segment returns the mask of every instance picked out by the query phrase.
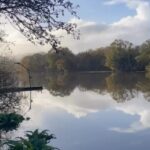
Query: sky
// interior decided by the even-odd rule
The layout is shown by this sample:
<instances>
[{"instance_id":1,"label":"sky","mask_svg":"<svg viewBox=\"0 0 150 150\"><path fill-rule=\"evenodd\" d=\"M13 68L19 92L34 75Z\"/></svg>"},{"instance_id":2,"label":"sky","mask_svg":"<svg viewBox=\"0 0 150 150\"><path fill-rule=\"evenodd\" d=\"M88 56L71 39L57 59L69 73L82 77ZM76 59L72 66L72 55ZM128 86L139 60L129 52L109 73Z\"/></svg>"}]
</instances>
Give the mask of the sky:
<instances>
[{"instance_id":1,"label":"sky","mask_svg":"<svg viewBox=\"0 0 150 150\"><path fill-rule=\"evenodd\" d=\"M70 36L66 36L63 31L59 31L55 34L65 36L61 39L62 43L61 46L67 47L71 49L75 53L97 48L109 45L112 42L116 39L120 39L127 40L134 43L135 45L139 45L148 39L150 39L150 0L72 0L75 4L79 4L81 7L77 10L79 17L80 15L80 20L73 18L69 18L69 22L76 22L81 33L80 40L75 40ZM10 47L14 56L18 57L39 52L46 52L50 50L50 46L44 46L34 45L29 42L17 31L12 26L8 25L4 25L0 27L8 33L7 40L11 41L15 44Z\"/></svg>"}]
</instances>

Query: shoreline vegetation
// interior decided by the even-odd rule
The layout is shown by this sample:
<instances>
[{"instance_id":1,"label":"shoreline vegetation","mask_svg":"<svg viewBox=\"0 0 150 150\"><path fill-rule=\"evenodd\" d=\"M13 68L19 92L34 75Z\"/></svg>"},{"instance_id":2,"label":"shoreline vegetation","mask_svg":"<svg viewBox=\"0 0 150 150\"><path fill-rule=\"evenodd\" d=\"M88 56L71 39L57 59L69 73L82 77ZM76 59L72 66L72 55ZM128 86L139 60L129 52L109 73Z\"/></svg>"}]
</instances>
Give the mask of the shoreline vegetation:
<instances>
[{"instance_id":1,"label":"shoreline vegetation","mask_svg":"<svg viewBox=\"0 0 150 150\"><path fill-rule=\"evenodd\" d=\"M54 72L58 73L79 72L93 73L100 72L150 72L150 40L148 40L139 46L134 46L131 42L120 40L116 40L109 45L110 46L98 48L93 50L92 49L87 51L78 53L79 54L74 54L72 51L67 48L59 48L57 53L52 49L47 53L37 53L33 55L27 56L24 57L21 61L21 63L34 72L38 73L39 72Z\"/></svg>"}]
</instances>

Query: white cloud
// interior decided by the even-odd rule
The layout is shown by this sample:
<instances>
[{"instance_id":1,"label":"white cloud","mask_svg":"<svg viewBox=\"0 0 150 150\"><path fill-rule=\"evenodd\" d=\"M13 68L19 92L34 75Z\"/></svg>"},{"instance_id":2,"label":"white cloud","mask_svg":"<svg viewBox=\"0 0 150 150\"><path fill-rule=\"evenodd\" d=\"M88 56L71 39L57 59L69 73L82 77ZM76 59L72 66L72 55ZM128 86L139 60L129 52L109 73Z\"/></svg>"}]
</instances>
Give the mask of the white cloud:
<instances>
[{"instance_id":1,"label":"white cloud","mask_svg":"<svg viewBox=\"0 0 150 150\"><path fill-rule=\"evenodd\" d=\"M34 111L38 111L37 112L33 112L33 116L35 114L39 116L42 116L41 112L48 112L52 114L57 112L64 111L70 114L76 118L80 118L85 117L90 114L102 111L111 110L117 111L119 113L127 114L129 118L129 116L137 116L136 120L133 119L133 122L129 123L128 127L124 128L118 127L112 127L110 130L117 132L126 133L133 133L141 131L150 128L150 104L149 102L145 100L144 95L140 92L132 99L123 103L118 103L112 99L112 98L109 94L101 95L97 93L88 91L89 92L82 92L78 89L74 89L76 90L68 97L57 97L53 96L46 90L44 90L42 94L40 93L34 93L33 97L35 102L34 107ZM41 98L43 102L41 106ZM41 121L40 119L37 120Z\"/></svg>"},{"instance_id":2,"label":"white cloud","mask_svg":"<svg viewBox=\"0 0 150 150\"><path fill-rule=\"evenodd\" d=\"M133 133L141 131L150 128L150 103L145 100L144 96L140 91L132 100L122 103L118 103L112 99L112 98L109 94L101 95L97 93L89 91L87 92L81 92L78 88L74 90L74 91L70 96L66 97L52 96L47 90L43 90L42 93L36 92L32 92L32 97L34 101L32 105L33 109L29 112L32 119L33 120L34 118L34 125L33 124L29 125L32 126L39 125L43 123L43 118L44 114L48 114L45 116L55 116L58 112L58 114L62 113L62 117L65 113L67 113L78 119L80 118L80 119L94 113L108 110L112 110L118 112L118 113L127 114L127 115L132 117L137 116L132 122L128 124L126 128L118 127L113 127L109 129L116 132L127 133ZM61 112L65 112L64 114ZM41 102L42 99L42 104Z\"/></svg>"},{"instance_id":3,"label":"white cloud","mask_svg":"<svg viewBox=\"0 0 150 150\"><path fill-rule=\"evenodd\" d=\"M81 32L81 35L80 40L75 40L70 36L65 36L62 40L62 46L64 46L68 47L76 53L79 52L84 51L88 49L95 48L108 45L109 44L114 40L119 38L133 42L135 44L140 44L146 40L150 38L150 2L147 0L110 0L105 3L106 4L113 4L122 3L128 6L130 10L131 9L134 9L136 13L134 16L126 16L117 21L110 24L103 23L99 24L98 23L89 21L72 19L71 21L73 21L77 23L79 28ZM25 38L18 32L11 27L9 25L7 28L7 33L9 33L9 38L7 39L12 40L16 43L14 47L12 47L13 50L15 55L18 55L30 53L35 53L41 51L47 51L50 49L49 46L42 47L40 46L36 46L28 42L26 42ZM61 31L56 32L58 35L63 34L65 33Z\"/></svg>"},{"instance_id":4,"label":"white cloud","mask_svg":"<svg viewBox=\"0 0 150 150\"><path fill-rule=\"evenodd\" d=\"M123 3L124 3L129 7L135 10L136 11L136 15L132 16L128 16L124 17L117 21L112 23L113 24L98 24L95 22L90 22L82 20L81 21L77 21L77 23L81 32L81 40L79 41L74 41L69 37L65 38L63 42L64 46L68 46L76 52L78 52L92 48L96 48L101 46L105 46L109 44L115 39L120 38L125 40L129 40L135 44L140 44L146 40L150 38L150 4L148 1L134 0L112 0L107 2L110 4Z\"/></svg>"},{"instance_id":5,"label":"white cloud","mask_svg":"<svg viewBox=\"0 0 150 150\"><path fill-rule=\"evenodd\" d=\"M129 102L116 106L116 110L118 110L125 113L126 114L133 116L138 116L137 120L133 122L130 125L129 123L129 127L126 128L114 127L110 129L117 132L126 133L133 133L138 132L143 130L148 129L150 128L150 103L146 101L142 93L140 93L140 94Z\"/></svg>"}]
</instances>

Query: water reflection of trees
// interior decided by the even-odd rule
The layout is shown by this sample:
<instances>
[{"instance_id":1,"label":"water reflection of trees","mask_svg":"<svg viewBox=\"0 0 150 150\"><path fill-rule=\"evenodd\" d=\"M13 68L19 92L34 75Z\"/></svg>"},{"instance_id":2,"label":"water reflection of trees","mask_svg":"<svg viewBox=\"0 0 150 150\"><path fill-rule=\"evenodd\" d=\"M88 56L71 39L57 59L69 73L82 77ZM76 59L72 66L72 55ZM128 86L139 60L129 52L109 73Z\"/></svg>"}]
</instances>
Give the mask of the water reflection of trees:
<instances>
[{"instance_id":1,"label":"water reflection of trees","mask_svg":"<svg viewBox=\"0 0 150 150\"><path fill-rule=\"evenodd\" d=\"M66 96L70 95L76 86L76 77L75 79L73 75L52 75L54 76L49 76L47 80L48 80L47 85L46 83L45 88L47 88L50 92L52 95L57 96Z\"/></svg>"},{"instance_id":2,"label":"water reflection of trees","mask_svg":"<svg viewBox=\"0 0 150 150\"><path fill-rule=\"evenodd\" d=\"M102 74L94 73L90 74L90 73L88 74L84 73L86 74L82 73L84 74L78 74L77 77L77 86L78 86L80 90L85 91L93 91L98 93L103 94L106 92L107 88L106 79L105 81L106 77L107 77L111 74L109 73L100 73Z\"/></svg>"},{"instance_id":3,"label":"water reflection of trees","mask_svg":"<svg viewBox=\"0 0 150 150\"><path fill-rule=\"evenodd\" d=\"M101 93L105 92L106 88L106 84L104 78L105 76L106 78L106 74L92 74L94 75L88 74L70 74L66 75L60 75L50 76L48 82L47 86L45 86L50 92L52 94L56 96L66 96L71 94L77 86L80 90L84 91L91 90L96 92Z\"/></svg>"},{"instance_id":4,"label":"water reflection of trees","mask_svg":"<svg viewBox=\"0 0 150 150\"><path fill-rule=\"evenodd\" d=\"M57 96L69 96L74 90L74 89L78 87L80 90L84 91L91 90L102 94L106 92L107 87L105 79L105 77L109 76L109 73L95 74L94 72L91 76L91 74L81 73L74 73L69 74L33 74L32 83L32 85L43 85L52 95Z\"/></svg>"},{"instance_id":5,"label":"water reflection of trees","mask_svg":"<svg viewBox=\"0 0 150 150\"><path fill-rule=\"evenodd\" d=\"M150 102L150 79L149 78L145 78L141 81L138 81L137 85L137 89L142 92L146 100Z\"/></svg>"},{"instance_id":6,"label":"water reflection of trees","mask_svg":"<svg viewBox=\"0 0 150 150\"><path fill-rule=\"evenodd\" d=\"M118 102L122 102L130 100L134 98L140 92L144 93L146 100L150 100L150 79L143 73L120 73L116 74L106 73L92 73L86 74L88 73L75 73L73 74L66 74L44 75L40 76L36 74L36 77L34 77L34 81L32 81L32 83L36 83L36 81L40 82L40 84L44 86L52 95L57 96L68 96L73 92L75 88L78 88L83 91L92 91L96 92L100 94L104 94L109 93L112 97L112 98Z\"/></svg>"},{"instance_id":7,"label":"water reflection of trees","mask_svg":"<svg viewBox=\"0 0 150 150\"><path fill-rule=\"evenodd\" d=\"M134 98L141 91L144 95L146 100L150 101L150 80L149 76L144 73L122 73L114 74L108 73L104 72L106 73L81 73L61 74L52 74L46 73L38 74L32 74L32 85L43 85L52 95L57 96L62 96L60 97L68 96L77 88L78 88L82 91L93 91L100 94L104 94L109 93L112 97L112 98L118 102L121 102L128 101Z\"/></svg>"},{"instance_id":8,"label":"water reflection of trees","mask_svg":"<svg viewBox=\"0 0 150 150\"><path fill-rule=\"evenodd\" d=\"M107 86L107 90L117 102L123 102L129 100L130 100L135 97L137 93L137 89L136 85L139 79L140 81L141 77L141 74L127 73L129 74L123 73L125 74L114 74L110 75L107 79L106 77Z\"/></svg>"}]
</instances>

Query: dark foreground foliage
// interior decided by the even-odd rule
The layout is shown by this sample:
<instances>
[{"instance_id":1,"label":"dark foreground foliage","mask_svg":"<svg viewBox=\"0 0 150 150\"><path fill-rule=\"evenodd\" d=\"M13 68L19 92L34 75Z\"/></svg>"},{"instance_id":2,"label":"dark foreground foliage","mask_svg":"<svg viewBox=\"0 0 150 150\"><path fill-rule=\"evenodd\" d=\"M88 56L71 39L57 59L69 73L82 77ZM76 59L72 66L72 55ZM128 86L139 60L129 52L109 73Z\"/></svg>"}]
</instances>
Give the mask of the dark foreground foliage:
<instances>
[{"instance_id":1,"label":"dark foreground foliage","mask_svg":"<svg viewBox=\"0 0 150 150\"><path fill-rule=\"evenodd\" d=\"M0 130L7 132L9 131L16 130L20 124L24 119L25 118L21 115L15 113L11 113L9 114L0 114Z\"/></svg>"},{"instance_id":2,"label":"dark foreground foliage","mask_svg":"<svg viewBox=\"0 0 150 150\"><path fill-rule=\"evenodd\" d=\"M8 146L8 150L55 150L57 149L57 150L59 149L52 146L49 145L52 139L56 139L55 138L53 134L49 134L47 130L42 131L40 132L37 130L33 131L29 131L26 133L26 137L24 138L20 138L22 137L15 139L17 140L8 140L3 144Z\"/></svg>"}]
</instances>

